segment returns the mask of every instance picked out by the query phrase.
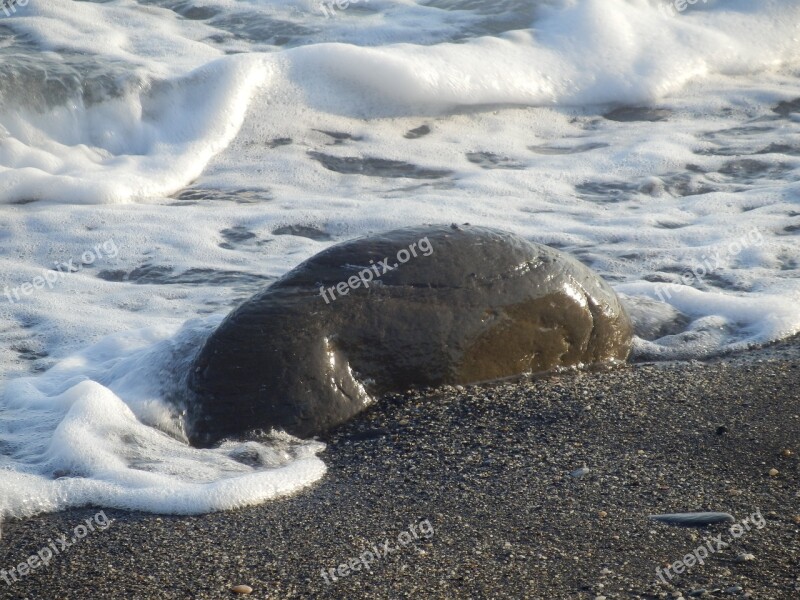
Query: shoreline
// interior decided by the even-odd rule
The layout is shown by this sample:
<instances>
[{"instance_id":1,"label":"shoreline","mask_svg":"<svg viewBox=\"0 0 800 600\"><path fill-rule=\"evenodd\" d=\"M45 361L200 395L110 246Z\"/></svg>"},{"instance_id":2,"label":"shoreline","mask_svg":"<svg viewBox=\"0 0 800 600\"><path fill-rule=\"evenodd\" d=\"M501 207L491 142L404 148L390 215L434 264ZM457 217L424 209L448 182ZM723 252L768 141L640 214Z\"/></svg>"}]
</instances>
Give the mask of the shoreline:
<instances>
[{"instance_id":1,"label":"shoreline","mask_svg":"<svg viewBox=\"0 0 800 600\"><path fill-rule=\"evenodd\" d=\"M189 517L158 515L103 509L112 523L106 530L92 532L49 563L9 586L0 579L0 598L233 598L232 585L248 584L257 598L608 598L676 598L718 589L712 596L783 600L800 594L800 468L800 338L753 351L689 363L636 363L603 372L572 371L519 382L443 389L392 396L323 439L329 446L320 456L329 468L323 480L288 498L234 511ZM97 515L99 508L85 508L4 523L0 545L0 570L18 564L60 534ZM765 524L734 539L727 524L687 529L649 521L648 514L693 511L727 511L739 522L759 510ZM709 539L723 535L731 544L671 578L662 569L684 559ZM333 581L339 567L372 548L381 551L388 538L397 549ZM434 533L400 544L400 534L428 519Z\"/></svg>"}]
</instances>

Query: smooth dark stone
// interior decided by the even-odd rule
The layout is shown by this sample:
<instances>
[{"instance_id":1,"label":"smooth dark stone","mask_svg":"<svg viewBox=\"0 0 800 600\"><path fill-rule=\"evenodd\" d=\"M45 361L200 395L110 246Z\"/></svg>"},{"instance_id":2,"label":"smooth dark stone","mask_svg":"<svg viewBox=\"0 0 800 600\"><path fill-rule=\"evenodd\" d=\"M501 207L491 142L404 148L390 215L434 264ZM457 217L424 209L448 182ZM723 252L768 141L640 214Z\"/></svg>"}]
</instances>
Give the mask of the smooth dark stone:
<instances>
[{"instance_id":1,"label":"smooth dark stone","mask_svg":"<svg viewBox=\"0 0 800 600\"><path fill-rule=\"evenodd\" d=\"M417 139L424 136L429 134L432 131L428 125L422 125L418 127L410 130L404 135L405 138L410 139Z\"/></svg>"},{"instance_id":2,"label":"smooth dark stone","mask_svg":"<svg viewBox=\"0 0 800 600\"><path fill-rule=\"evenodd\" d=\"M190 439L195 445L209 445L226 436L275 427L301 437L315 436L353 417L382 394L422 386L471 383L564 366L626 358L630 350L632 325L612 289L589 269L566 254L502 231L470 226L437 226L401 229L336 245L314 256L235 309L210 336L195 361L188 377L187 423ZM321 296L320 287L330 288L375 268L387 257L390 270L332 300ZM417 254L398 266L398 252L413 245Z\"/></svg>"},{"instance_id":3,"label":"smooth dark stone","mask_svg":"<svg viewBox=\"0 0 800 600\"><path fill-rule=\"evenodd\" d=\"M666 514L656 515L651 515L649 519L668 524L682 526L693 526L697 527L720 523L733 523L735 520L733 516L728 513L714 512L693 512L689 513Z\"/></svg>"}]
</instances>

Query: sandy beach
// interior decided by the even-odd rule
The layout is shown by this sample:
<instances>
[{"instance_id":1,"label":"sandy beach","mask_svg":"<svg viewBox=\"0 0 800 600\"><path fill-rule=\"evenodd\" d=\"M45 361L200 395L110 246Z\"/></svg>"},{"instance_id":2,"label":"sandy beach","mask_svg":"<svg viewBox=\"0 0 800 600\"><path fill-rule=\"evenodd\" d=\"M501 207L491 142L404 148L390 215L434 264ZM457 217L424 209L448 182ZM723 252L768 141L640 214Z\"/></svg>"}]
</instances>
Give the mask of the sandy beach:
<instances>
[{"instance_id":1,"label":"sandy beach","mask_svg":"<svg viewBox=\"0 0 800 600\"><path fill-rule=\"evenodd\" d=\"M233 598L232 586L249 585L255 598L529 598L533 599L737 597L780 600L798 597L800 549L800 478L797 456L800 433L798 341L708 362L638 364L600 373L568 372L530 381L427 391L386 398L380 405L328 437L323 457L329 469L323 480L293 497L231 512L191 517L158 516L105 509L111 525L94 531L11 585L0 582L0 598ZM93 507L3 524L0 567L9 569L99 512ZM676 527L648 520L648 515L688 511L728 511L737 522L696 528ZM702 564L684 558L702 546L709 550Z\"/></svg>"}]
</instances>

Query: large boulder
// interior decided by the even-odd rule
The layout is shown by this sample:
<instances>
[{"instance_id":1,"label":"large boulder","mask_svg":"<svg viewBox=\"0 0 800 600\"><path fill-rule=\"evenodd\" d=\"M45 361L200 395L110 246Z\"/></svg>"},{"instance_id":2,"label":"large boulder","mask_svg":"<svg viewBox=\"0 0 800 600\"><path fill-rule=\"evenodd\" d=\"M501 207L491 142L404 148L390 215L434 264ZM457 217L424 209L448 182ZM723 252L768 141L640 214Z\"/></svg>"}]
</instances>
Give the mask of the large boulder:
<instances>
[{"instance_id":1,"label":"large boulder","mask_svg":"<svg viewBox=\"0 0 800 600\"><path fill-rule=\"evenodd\" d=\"M186 410L190 440L197 445L210 445L224 436L277 427L302 438L319 434L353 417L383 393L421 386L471 383L571 365L626 359L631 345L631 323L613 290L585 266L565 254L502 231L472 226L436 226L400 229L335 245L311 258L235 309L207 340L187 376L191 397Z\"/></svg>"}]
</instances>

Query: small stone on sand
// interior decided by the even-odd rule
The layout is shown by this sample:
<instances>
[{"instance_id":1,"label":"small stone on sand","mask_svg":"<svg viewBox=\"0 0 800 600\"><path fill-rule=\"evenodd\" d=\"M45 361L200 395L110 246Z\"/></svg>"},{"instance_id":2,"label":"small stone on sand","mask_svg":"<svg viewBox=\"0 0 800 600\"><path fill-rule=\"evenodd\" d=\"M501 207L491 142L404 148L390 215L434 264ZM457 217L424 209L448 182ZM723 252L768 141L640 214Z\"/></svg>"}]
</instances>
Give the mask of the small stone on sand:
<instances>
[{"instance_id":1,"label":"small stone on sand","mask_svg":"<svg viewBox=\"0 0 800 600\"><path fill-rule=\"evenodd\" d=\"M650 515L649 519L672 525L691 526L701 526L719 523L731 523L735 521L734 517L728 513L714 512L695 512L691 513L686 513Z\"/></svg>"},{"instance_id":2,"label":"small stone on sand","mask_svg":"<svg viewBox=\"0 0 800 600\"><path fill-rule=\"evenodd\" d=\"M240 585L236 585L231 588L231 591L236 594L247 595L252 594L253 590L250 586L241 584Z\"/></svg>"},{"instance_id":3,"label":"small stone on sand","mask_svg":"<svg viewBox=\"0 0 800 600\"><path fill-rule=\"evenodd\" d=\"M724 590L726 594L736 595L740 594L744 591L742 587L738 585L734 585L734 586L729 587Z\"/></svg>"},{"instance_id":4,"label":"small stone on sand","mask_svg":"<svg viewBox=\"0 0 800 600\"><path fill-rule=\"evenodd\" d=\"M580 479L590 472L590 470L588 467L584 466L571 472L570 474L573 478Z\"/></svg>"}]
</instances>

